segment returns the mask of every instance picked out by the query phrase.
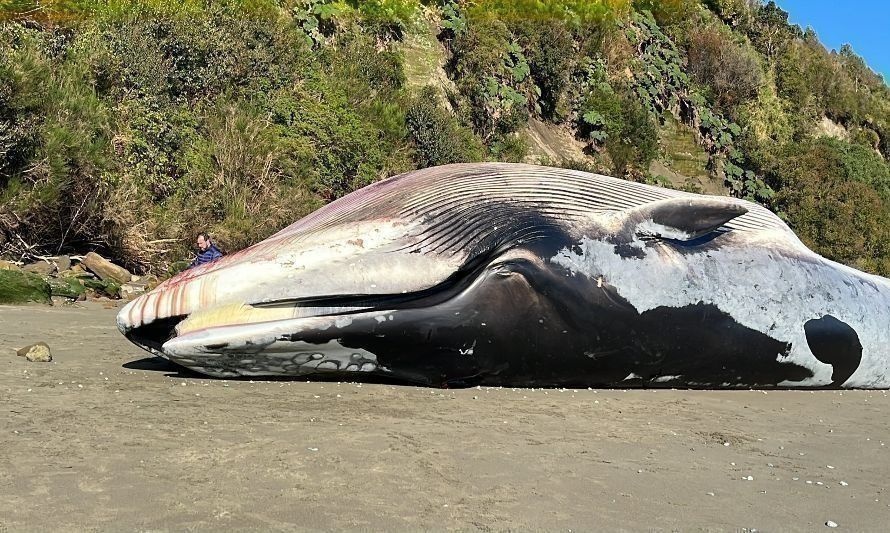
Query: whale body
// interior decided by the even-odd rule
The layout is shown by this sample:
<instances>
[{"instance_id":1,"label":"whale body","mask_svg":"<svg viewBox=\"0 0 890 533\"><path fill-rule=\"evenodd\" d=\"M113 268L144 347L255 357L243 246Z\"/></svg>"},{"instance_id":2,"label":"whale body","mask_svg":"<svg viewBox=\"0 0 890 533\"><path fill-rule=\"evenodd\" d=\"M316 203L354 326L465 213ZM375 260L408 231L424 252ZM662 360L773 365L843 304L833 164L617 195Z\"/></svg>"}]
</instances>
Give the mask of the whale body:
<instances>
[{"instance_id":1,"label":"whale body","mask_svg":"<svg viewBox=\"0 0 890 533\"><path fill-rule=\"evenodd\" d=\"M370 185L329 204L256 245L206 265L183 272L122 308L117 327L134 343L177 364L210 376L300 376L332 373L347 379L379 377L432 386L476 385L731 388L749 387L886 388L890 385L890 280L832 262L809 250L777 216L757 204L730 198L686 193L573 170L503 163L449 165L409 172Z\"/></svg>"}]
</instances>

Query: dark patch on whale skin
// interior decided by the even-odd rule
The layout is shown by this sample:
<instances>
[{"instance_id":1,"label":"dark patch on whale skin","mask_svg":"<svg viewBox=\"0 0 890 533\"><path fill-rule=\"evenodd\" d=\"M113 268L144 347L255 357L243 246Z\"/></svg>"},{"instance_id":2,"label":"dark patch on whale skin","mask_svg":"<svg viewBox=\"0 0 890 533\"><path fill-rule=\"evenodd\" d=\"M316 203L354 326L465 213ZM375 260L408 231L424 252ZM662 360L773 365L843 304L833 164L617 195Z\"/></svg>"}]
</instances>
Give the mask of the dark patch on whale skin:
<instances>
[{"instance_id":1,"label":"dark patch on whale skin","mask_svg":"<svg viewBox=\"0 0 890 533\"><path fill-rule=\"evenodd\" d=\"M807 342L811 352L820 362L832 365L833 369L831 387L838 387L848 380L858 368L862 357L862 346L857 333L851 326L830 315L826 315L821 318L807 321L804 326Z\"/></svg>"},{"instance_id":2,"label":"dark patch on whale skin","mask_svg":"<svg viewBox=\"0 0 890 533\"><path fill-rule=\"evenodd\" d=\"M717 230L692 239L684 240L665 238L659 238L660 241L671 245L681 251L699 251L705 247L709 250L714 250L722 248L722 241L714 241L730 232L727 230Z\"/></svg>"},{"instance_id":3,"label":"dark patch on whale skin","mask_svg":"<svg viewBox=\"0 0 890 533\"><path fill-rule=\"evenodd\" d=\"M785 360L790 352L792 345L740 324L731 316L714 305L699 303L679 308L659 307L642 313L635 328L648 352L659 356L642 363L639 373L644 380L660 376L679 375L687 386L720 386L726 383L732 386L777 385L783 381L798 382L813 376L811 370Z\"/></svg>"},{"instance_id":4,"label":"dark patch on whale skin","mask_svg":"<svg viewBox=\"0 0 890 533\"><path fill-rule=\"evenodd\" d=\"M613 249L615 254L624 259L643 259L647 256L645 250L630 243L626 242L622 242L610 241L614 248Z\"/></svg>"},{"instance_id":5,"label":"dark patch on whale skin","mask_svg":"<svg viewBox=\"0 0 890 533\"><path fill-rule=\"evenodd\" d=\"M222 343L212 344L208 344L206 345L206 349L211 350L221 350L226 348L230 345L229 344L228 342L220 342Z\"/></svg>"},{"instance_id":6,"label":"dark patch on whale skin","mask_svg":"<svg viewBox=\"0 0 890 533\"><path fill-rule=\"evenodd\" d=\"M523 260L513 260L475 274L483 278L480 283L469 284L433 306L419 306L397 310L391 320L382 321L357 317L348 327L301 332L295 336L306 342L323 343L334 338L345 347L364 349L376 355L381 368L386 368L390 377L433 386L480 384L508 386L653 386L718 387L777 386L783 382L797 382L813 376L809 369L784 360L792 346L740 324L714 305L700 303L680 308L661 307L640 313L611 286L580 275L571 275L559 266ZM654 382L654 378L671 375L681 376L672 382ZM625 380L632 373L640 379Z\"/></svg>"}]
</instances>

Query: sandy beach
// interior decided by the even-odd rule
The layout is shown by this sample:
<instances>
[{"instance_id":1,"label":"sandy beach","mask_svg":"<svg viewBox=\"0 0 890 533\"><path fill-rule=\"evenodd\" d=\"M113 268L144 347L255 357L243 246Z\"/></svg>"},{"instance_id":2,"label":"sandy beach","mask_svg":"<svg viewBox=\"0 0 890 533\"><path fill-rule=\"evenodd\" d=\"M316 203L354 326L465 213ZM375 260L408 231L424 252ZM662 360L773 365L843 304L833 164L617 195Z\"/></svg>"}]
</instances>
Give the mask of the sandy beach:
<instances>
[{"instance_id":1,"label":"sandy beach","mask_svg":"<svg viewBox=\"0 0 890 533\"><path fill-rule=\"evenodd\" d=\"M890 399L885 391L737 391L522 389L481 388L444 390L385 384L211 379L187 373L132 346L114 327L115 303L88 302L77 307L0 307L0 531L47 530L371 530L752 531L817 531L822 530L885 531L890 520L890 432L887 427ZM42 340L52 348L54 362L34 364L16 356L15 349Z\"/></svg>"}]
</instances>

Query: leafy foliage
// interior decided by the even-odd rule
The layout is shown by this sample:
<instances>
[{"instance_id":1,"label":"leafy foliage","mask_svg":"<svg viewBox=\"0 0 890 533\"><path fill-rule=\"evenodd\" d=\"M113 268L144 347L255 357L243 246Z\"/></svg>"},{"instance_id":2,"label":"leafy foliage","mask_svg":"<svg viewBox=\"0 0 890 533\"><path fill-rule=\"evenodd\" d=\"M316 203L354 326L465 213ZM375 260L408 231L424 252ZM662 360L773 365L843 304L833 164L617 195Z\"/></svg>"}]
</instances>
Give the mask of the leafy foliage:
<instances>
[{"instance_id":1,"label":"leafy foliage","mask_svg":"<svg viewBox=\"0 0 890 533\"><path fill-rule=\"evenodd\" d=\"M835 140L823 138L800 145L789 145L785 147L776 167L772 169L771 176L781 187L776 201L803 241L814 250L832 259L886 275L890 273L890 210L886 198L888 176L886 168L877 176L872 174L876 163L873 155Z\"/></svg>"},{"instance_id":2,"label":"leafy foliage","mask_svg":"<svg viewBox=\"0 0 890 533\"><path fill-rule=\"evenodd\" d=\"M730 194L762 203L780 213L811 247L831 258L877 272L890 273L887 215L890 201L890 88L848 47L827 51L811 32L789 24L787 14L775 4L737 0L474 0L221 0L136 0L17 0L5 6L0 33L0 171L0 252L27 254L98 248L130 266L166 272L186 255L191 232L209 229L228 250L247 246L324 203L387 175L429 165L485 159L523 161L529 152L525 139L542 124L583 141L586 156L572 155L554 164L615 174L665 186L671 182L650 165L654 159L677 160L673 143L659 144L670 124L680 124L703 154L685 157L696 162L697 181L672 178L675 186L698 192L705 171ZM407 84L403 54L421 50L430 57L429 82ZM443 74L434 58L446 62Z\"/></svg>"},{"instance_id":3,"label":"leafy foliage","mask_svg":"<svg viewBox=\"0 0 890 533\"><path fill-rule=\"evenodd\" d=\"M248 10L225 6L195 9L187 16L163 5L106 13L72 30L44 30L11 22L0 28L0 69L14 82L0 91L1 142L5 153L0 183L0 243L26 242L31 252L54 253L65 248L98 248L135 268L165 267L186 253L185 245L169 246L170 242L191 242L190 233L209 229L227 249L237 249L256 242L316 207L386 175L412 167L403 111L398 113L403 76L399 54L363 32L348 32L329 47L312 52L302 29L281 10Z\"/></svg>"},{"instance_id":4,"label":"leafy foliage","mask_svg":"<svg viewBox=\"0 0 890 533\"><path fill-rule=\"evenodd\" d=\"M746 158L735 144L742 131L740 126L730 120L710 106L707 98L692 86L689 77L682 69L681 55L672 39L664 33L648 11L634 17L633 23L627 26L626 34L631 41L639 43L635 77L636 91L641 100L647 103L652 113L672 112L696 127L700 134L702 143L711 156L711 167L722 172L726 184L733 195L754 201L768 203L774 195L773 189L751 168L746 168Z\"/></svg>"},{"instance_id":5,"label":"leafy foliage","mask_svg":"<svg viewBox=\"0 0 890 533\"><path fill-rule=\"evenodd\" d=\"M427 87L409 103L406 116L406 124L418 152L417 160L420 168L451 163L481 161L483 152L481 143L473 137L471 133L461 128L457 120L441 107L438 101L438 95L434 89Z\"/></svg>"}]
</instances>

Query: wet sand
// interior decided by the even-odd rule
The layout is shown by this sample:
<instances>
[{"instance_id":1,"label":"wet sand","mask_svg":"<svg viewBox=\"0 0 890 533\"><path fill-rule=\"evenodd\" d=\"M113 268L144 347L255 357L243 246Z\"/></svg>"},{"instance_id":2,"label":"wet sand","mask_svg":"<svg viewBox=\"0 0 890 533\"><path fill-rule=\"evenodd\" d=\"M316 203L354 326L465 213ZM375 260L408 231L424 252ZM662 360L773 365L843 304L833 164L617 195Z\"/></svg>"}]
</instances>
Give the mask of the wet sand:
<instances>
[{"instance_id":1,"label":"wet sand","mask_svg":"<svg viewBox=\"0 0 890 533\"><path fill-rule=\"evenodd\" d=\"M115 329L115 309L91 301L83 308L33 306L0 308L0 531L43 530L214 530L218 529L301 530L681 530L829 530L827 520L846 531L885 531L890 520L890 416L890 399L885 391L752 391L437 389L375 384L210 379L184 372L131 346ZM28 363L13 350L42 339L51 346L54 362Z\"/></svg>"}]
</instances>

